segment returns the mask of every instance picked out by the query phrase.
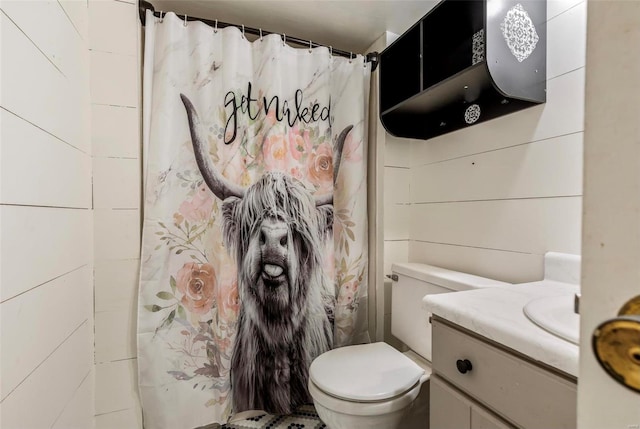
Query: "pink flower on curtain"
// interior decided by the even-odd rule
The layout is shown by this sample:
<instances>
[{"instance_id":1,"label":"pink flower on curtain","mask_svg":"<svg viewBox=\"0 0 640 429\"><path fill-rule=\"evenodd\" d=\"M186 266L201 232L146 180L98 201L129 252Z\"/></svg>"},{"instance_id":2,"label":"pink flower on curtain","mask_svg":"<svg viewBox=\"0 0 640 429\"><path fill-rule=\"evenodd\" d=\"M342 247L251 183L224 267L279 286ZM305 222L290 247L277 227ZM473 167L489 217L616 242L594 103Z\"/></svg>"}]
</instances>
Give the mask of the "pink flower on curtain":
<instances>
[{"instance_id":1,"label":"pink flower on curtain","mask_svg":"<svg viewBox=\"0 0 640 429\"><path fill-rule=\"evenodd\" d=\"M184 201L179 208L179 213L188 220L194 222L201 222L207 220L211 217L214 201L211 193L207 188L205 184L201 184L194 196L190 201Z\"/></svg>"},{"instance_id":2,"label":"pink flower on curtain","mask_svg":"<svg viewBox=\"0 0 640 429\"><path fill-rule=\"evenodd\" d=\"M267 170L277 170L286 171L291 163L291 156L289 152L288 143L284 136L280 134L275 134L267 137L264 141L263 150L263 154Z\"/></svg>"},{"instance_id":3,"label":"pink flower on curtain","mask_svg":"<svg viewBox=\"0 0 640 429\"><path fill-rule=\"evenodd\" d=\"M305 178L303 173L300 169L299 167L293 167L292 169L291 167L290 173L293 177L301 181L304 181Z\"/></svg>"},{"instance_id":4,"label":"pink flower on curtain","mask_svg":"<svg viewBox=\"0 0 640 429\"><path fill-rule=\"evenodd\" d=\"M288 135L290 152L292 156L295 160L299 160L306 153L311 152L312 148L312 144L310 140L310 134L308 130L305 130L301 136L298 126L296 126L289 130Z\"/></svg>"},{"instance_id":5,"label":"pink flower on curtain","mask_svg":"<svg viewBox=\"0 0 640 429\"><path fill-rule=\"evenodd\" d=\"M218 293L220 315L228 321L233 321L236 319L239 308L239 299L237 285L237 280L232 281L220 286Z\"/></svg>"},{"instance_id":6,"label":"pink flower on curtain","mask_svg":"<svg viewBox=\"0 0 640 429\"><path fill-rule=\"evenodd\" d=\"M318 146L311 154L308 161L308 178L316 187L318 193L327 193L333 191L333 152L331 146L325 142Z\"/></svg>"},{"instance_id":7,"label":"pink flower on curtain","mask_svg":"<svg viewBox=\"0 0 640 429\"><path fill-rule=\"evenodd\" d=\"M176 285L178 290L183 294L181 301L182 305L192 313L203 314L211 310L215 300L216 275L213 266L209 264L186 263L179 271L177 275Z\"/></svg>"},{"instance_id":8,"label":"pink flower on curtain","mask_svg":"<svg viewBox=\"0 0 640 429\"><path fill-rule=\"evenodd\" d=\"M338 303L341 305L349 305L353 303L354 299L357 289L357 284L354 282L350 282L345 284L341 287L339 292Z\"/></svg>"}]
</instances>

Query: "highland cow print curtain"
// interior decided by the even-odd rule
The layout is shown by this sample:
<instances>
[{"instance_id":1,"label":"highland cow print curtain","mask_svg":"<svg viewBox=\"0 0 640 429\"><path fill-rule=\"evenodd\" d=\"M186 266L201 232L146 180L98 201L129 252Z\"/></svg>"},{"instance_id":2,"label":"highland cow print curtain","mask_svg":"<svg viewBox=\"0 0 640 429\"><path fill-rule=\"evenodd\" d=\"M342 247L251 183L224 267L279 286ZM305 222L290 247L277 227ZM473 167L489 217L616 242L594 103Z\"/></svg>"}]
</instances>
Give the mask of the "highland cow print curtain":
<instances>
[{"instance_id":1,"label":"highland cow print curtain","mask_svg":"<svg viewBox=\"0 0 640 429\"><path fill-rule=\"evenodd\" d=\"M359 54L352 59L333 57L328 48L296 49L285 44L278 34L251 42L236 28L215 29L200 22L185 23L170 12L161 20L147 14L144 67L144 228L138 314L138 364L139 386L146 429L189 429L216 422L222 423L256 409L284 415L311 401L307 388L309 366L315 357L332 348L367 341L367 298L366 137L370 68Z\"/></svg>"}]
</instances>

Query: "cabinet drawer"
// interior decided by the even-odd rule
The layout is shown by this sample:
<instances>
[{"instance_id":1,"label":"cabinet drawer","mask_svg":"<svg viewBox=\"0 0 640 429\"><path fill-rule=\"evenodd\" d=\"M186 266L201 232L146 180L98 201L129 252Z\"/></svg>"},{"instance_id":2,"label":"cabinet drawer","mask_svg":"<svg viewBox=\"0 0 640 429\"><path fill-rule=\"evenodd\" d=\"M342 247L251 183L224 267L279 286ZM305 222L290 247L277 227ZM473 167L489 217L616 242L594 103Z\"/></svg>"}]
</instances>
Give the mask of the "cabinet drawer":
<instances>
[{"instance_id":1,"label":"cabinet drawer","mask_svg":"<svg viewBox=\"0 0 640 429\"><path fill-rule=\"evenodd\" d=\"M513 354L477 339L434 318L432 339L433 359L433 371L510 421L521 427L555 429L576 427L576 384L522 359ZM464 374L457 369L456 361L466 359L471 363L472 369Z\"/></svg>"}]
</instances>

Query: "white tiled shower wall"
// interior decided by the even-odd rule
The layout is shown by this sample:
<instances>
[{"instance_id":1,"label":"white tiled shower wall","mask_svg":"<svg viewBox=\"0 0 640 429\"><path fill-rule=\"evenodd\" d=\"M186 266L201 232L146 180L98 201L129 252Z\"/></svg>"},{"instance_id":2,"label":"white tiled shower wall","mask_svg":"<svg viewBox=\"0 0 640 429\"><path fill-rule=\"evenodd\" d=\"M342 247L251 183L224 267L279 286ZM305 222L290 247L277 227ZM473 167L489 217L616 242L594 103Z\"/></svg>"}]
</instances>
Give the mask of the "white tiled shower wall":
<instances>
[{"instance_id":1,"label":"white tiled shower wall","mask_svg":"<svg viewBox=\"0 0 640 429\"><path fill-rule=\"evenodd\" d=\"M1 124L0 209L0 346L2 353L0 372L0 427L9 429L32 428L88 428L92 426L94 410L93 325L93 220L91 177L92 173L89 125L90 64L87 2L43 1L4 1L0 3L1 74L0 117Z\"/></svg>"},{"instance_id":2,"label":"white tiled shower wall","mask_svg":"<svg viewBox=\"0 0 640 429\"><path fill-rule=\"evenodd\" d=\"M2 362L0 377L0 426L7 429L40 428L88 429L95 425L101 429L141 427L135 375L135 322L140 230L140 172L138 26L136 1L107 0L59 0L17 1L0 1L0 22L2 38L2 80L1 107L0 262L2 266L0 296Z\"/></svg>"},{"instance_id":3,"label":"white tiled shower wall","mask_svg":"<svg viewBox=\"0 0 640 429\"><path fill-rule=\"evenodd\" d=\"M543 256L548 250L580 254L582 186L582 158L584 119L584 84L586 29L586 1L550 0L548 4L547 51L547 102L539 106L426 141L399 139L387 136L385 160L385 274L393 261L421 262L511 282L522 282L540 279L543 274Z\"/></svg>"},{"instance_id":4,"label":"white tiled shower wall","mask_svg":"<svg viewBox=\"0 0 640 429\"><path fill-rule=\"evenodd\" d=\"M89 0L89 15L91 62L91 96L93 163L93 184L95 253L95 429L142 428L140 405L137 392L136 326L138 273L139 269L141 202L140 88L139 55L139 27L137 1Z\"/></svg>"}]
</instances>

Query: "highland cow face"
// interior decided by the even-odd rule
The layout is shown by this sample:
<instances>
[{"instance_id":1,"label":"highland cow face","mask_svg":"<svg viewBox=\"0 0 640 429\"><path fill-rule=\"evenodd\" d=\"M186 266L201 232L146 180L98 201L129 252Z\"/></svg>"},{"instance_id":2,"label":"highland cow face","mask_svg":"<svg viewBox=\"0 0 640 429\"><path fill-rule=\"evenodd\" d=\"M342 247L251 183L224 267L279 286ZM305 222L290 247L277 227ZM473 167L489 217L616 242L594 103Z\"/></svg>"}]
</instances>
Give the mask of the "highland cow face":
<instances>
[{"instance_id":1,"label":"highland cow face","mask_svg":"<svg viewBox=\"0 0 640 429\"><path fill-rule=\"evenodd\" d=\"M235 252L239 268L240 298L250 309L252 314L259 312L269 320L290 319L287 315L301 311L307 295L312 272L321 266L320 250L330 224L331 211L329 207L317 208L310 192L296 179L279 172L268 172L257 182L247 189L244 199L231 199L223 204L225 237L226 245Z\"/></svg>"}]
</instances>

